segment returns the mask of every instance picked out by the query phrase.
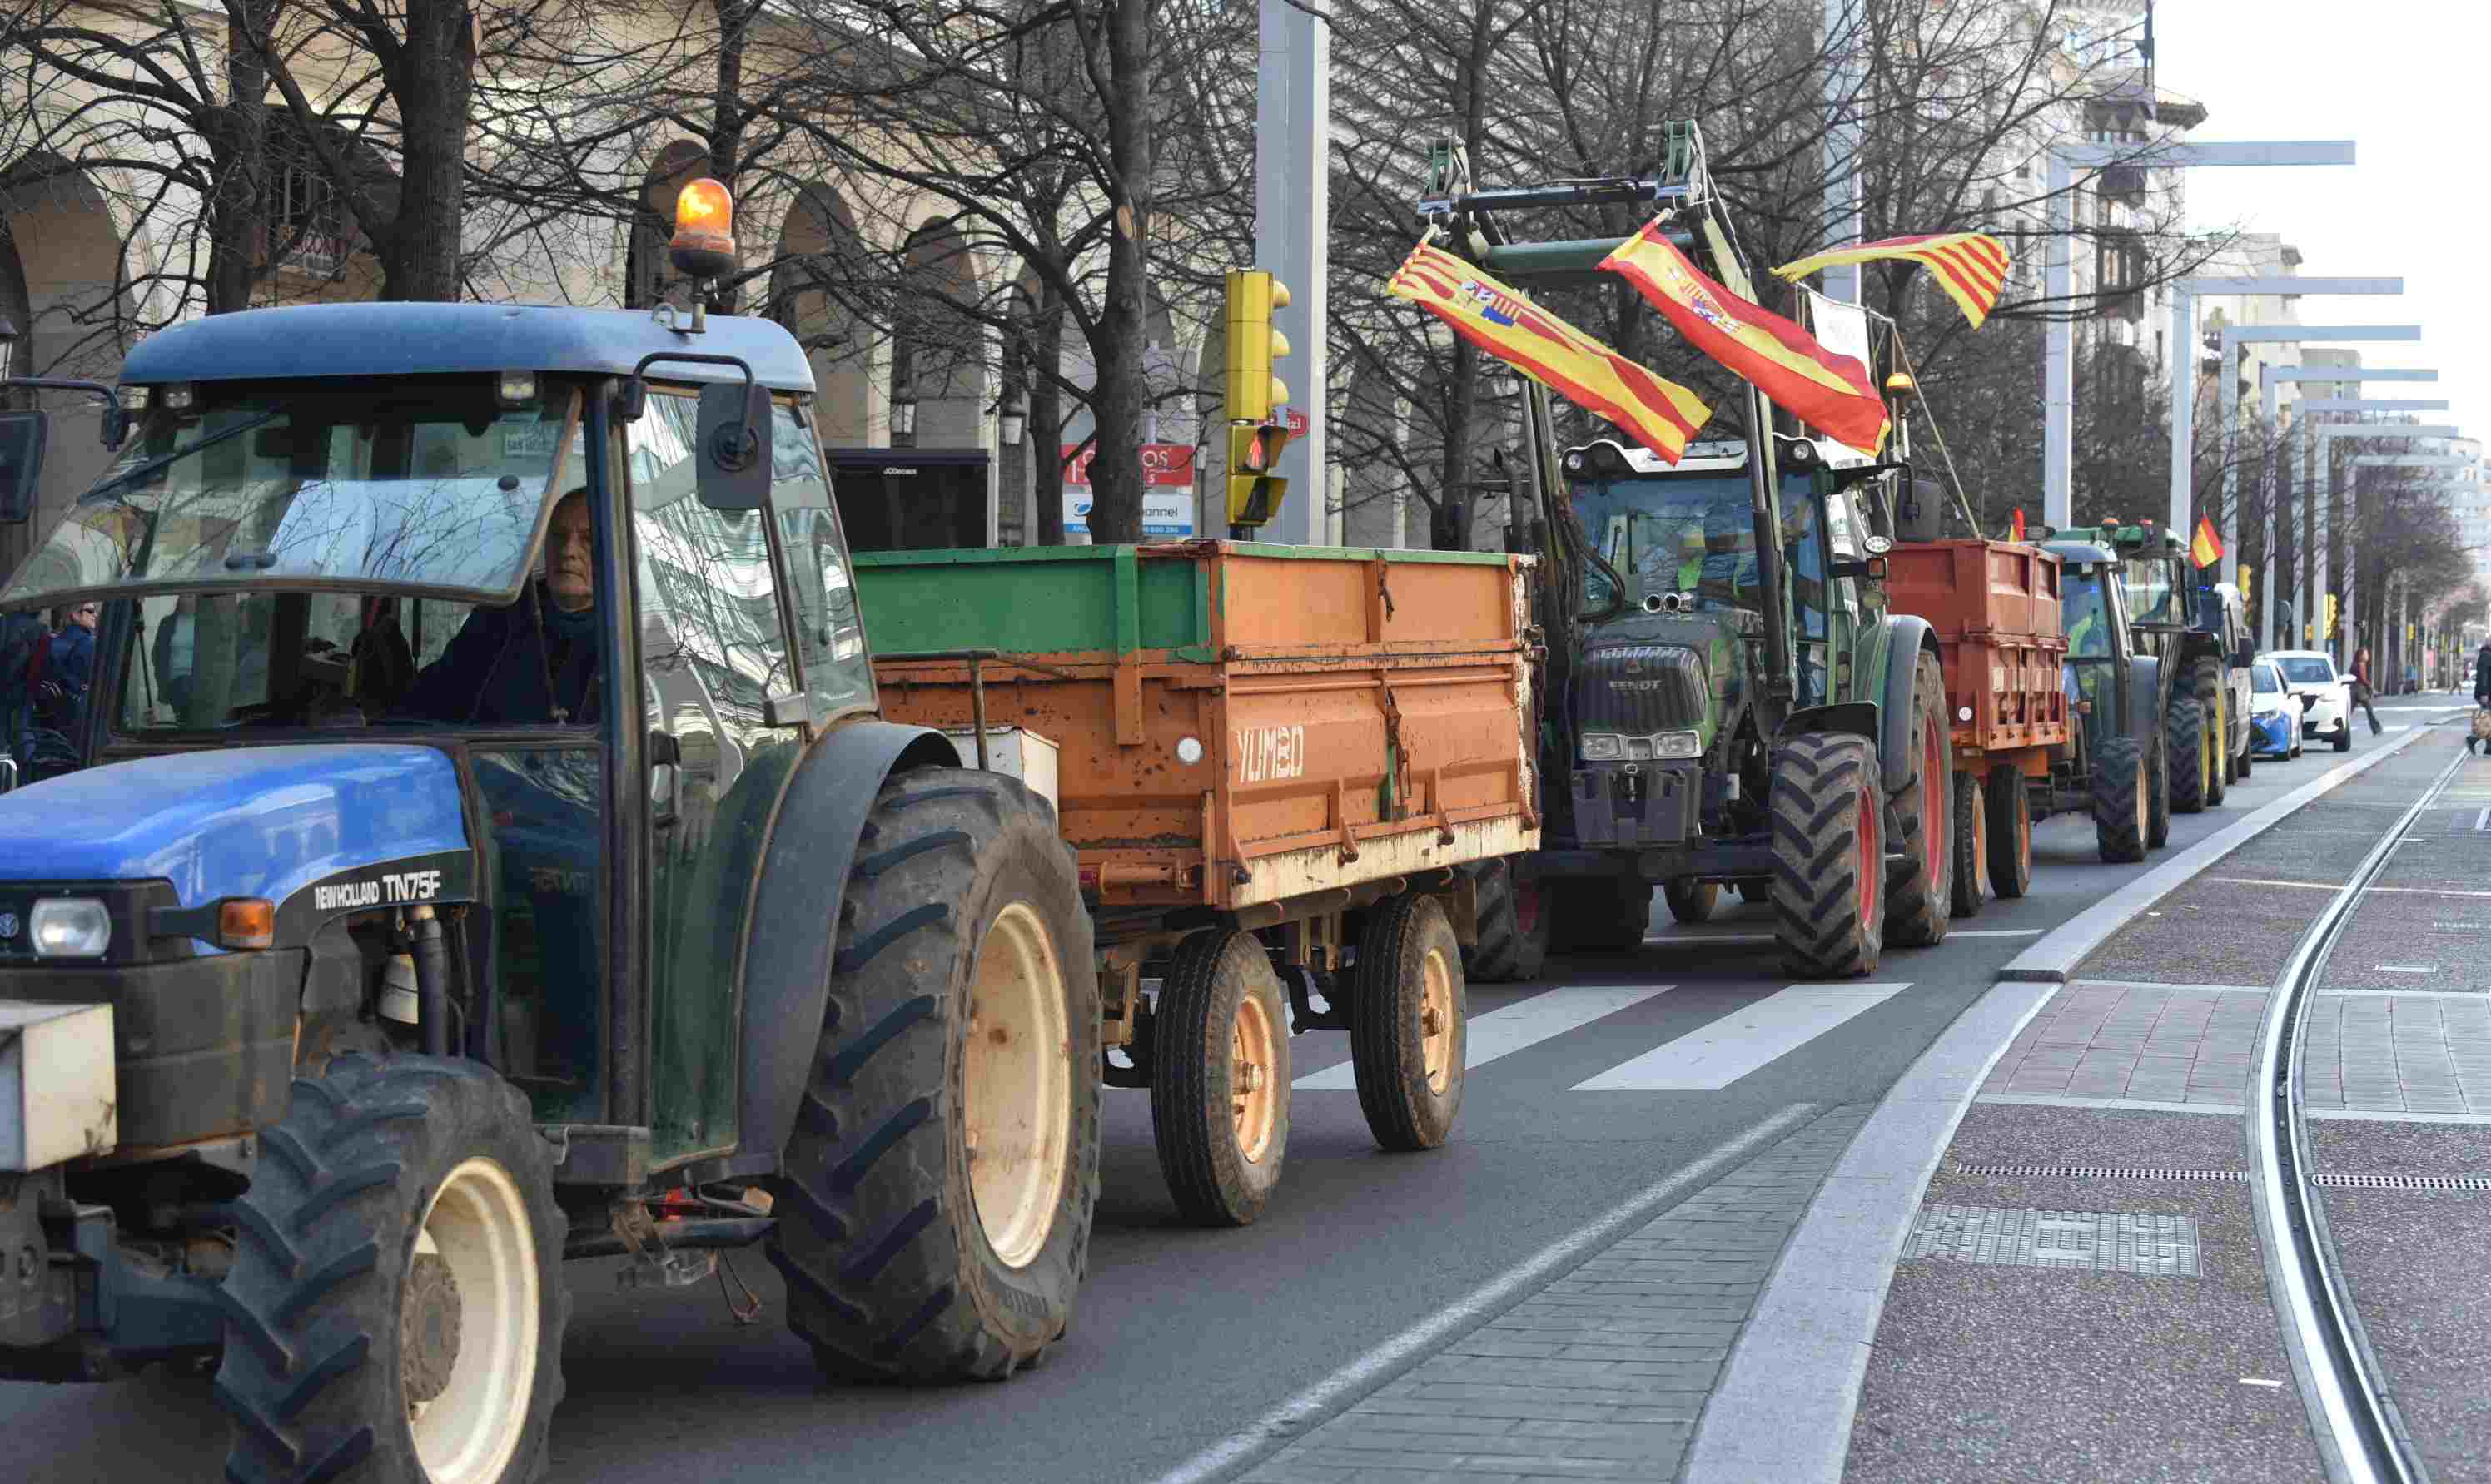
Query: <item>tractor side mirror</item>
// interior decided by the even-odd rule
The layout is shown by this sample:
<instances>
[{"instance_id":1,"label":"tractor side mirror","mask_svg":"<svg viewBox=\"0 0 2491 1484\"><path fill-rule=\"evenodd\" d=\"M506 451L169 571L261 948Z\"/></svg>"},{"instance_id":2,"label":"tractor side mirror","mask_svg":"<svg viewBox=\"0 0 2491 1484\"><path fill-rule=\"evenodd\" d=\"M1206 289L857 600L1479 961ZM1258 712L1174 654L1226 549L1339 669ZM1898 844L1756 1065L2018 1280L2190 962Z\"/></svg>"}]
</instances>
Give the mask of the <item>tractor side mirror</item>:
<instances>
[{"instance_id":1,"label":"tractor side mirror","mask_svg":"<svg viewBox=\"0 0 2491 1484\"><path fill-rule=\"evenodd\" d=\"M35 510L38 483L48 437L48 414L42 411L0 413L0 523L20 524L31 520Z\"/></svg>"},{"instance_id":2,"label":"tractor side mirror","mask_svg":"<svg viewBox=\"0 0 2491 1484\"><path fill-rule=\"evenodd\" d=\"M755 510L765 506L772 482L770 404L766 388L749 383L714 383L704 388L699 404L696 434L698 451L697 494L703 506L719 510Z\"/></svg>"}]
</instances>

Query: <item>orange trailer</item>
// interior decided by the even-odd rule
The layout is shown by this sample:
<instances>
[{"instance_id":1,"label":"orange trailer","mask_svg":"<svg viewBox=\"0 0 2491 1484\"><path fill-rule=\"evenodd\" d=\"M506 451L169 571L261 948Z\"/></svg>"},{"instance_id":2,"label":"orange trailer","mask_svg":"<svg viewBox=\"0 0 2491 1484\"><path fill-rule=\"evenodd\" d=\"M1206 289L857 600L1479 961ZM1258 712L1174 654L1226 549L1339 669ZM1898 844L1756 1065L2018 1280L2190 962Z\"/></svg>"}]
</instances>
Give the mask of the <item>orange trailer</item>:
<instances>
[{"instance_id":1,"label":"orange trailer","mask_svg":"<svg viewBox=\"0 0 2491 1484\"><path fill-rule=\"evenodd\" d=\"M1537 713L1528 598L1532 559L1500 554L1338 550L1203 540L1133 546L874 553L857 558L857 588L873 648L883 715L979 739L1014 727L1053 744L1060 832L1076 855L1101 977L1109 1084L1151 1088L1162 1165L1183 1209L1208 1223L1250 1221L1276 1178L1287 1127L1290 1033L1315 1028L1350 1030L1360 1099L1380 1144L1404 1149L1441 1143L1460 1099L1465 1039L1461 946L1477 939L1477 874L1493 861L1537 848Z\"/></svg>"},{"instance_id":2,"label":"orange trailer","mask_svg":"<svg viewBox=\"0 0 2491 1484\"><path fill-rule=\"evenodd\" d=\"M2061 615L2061 559L2029 544L1971 539L1897 543L1887 555L1889 599L1894 611L1926 619L1940 645L1955 762L1955 898L1959 915L1993 894L2018 898L2030 887L2032 816L2025 777L2049 779L2051 762L2072 746L2063 671L2067 647Z\"/></svg>"}]
</instances>

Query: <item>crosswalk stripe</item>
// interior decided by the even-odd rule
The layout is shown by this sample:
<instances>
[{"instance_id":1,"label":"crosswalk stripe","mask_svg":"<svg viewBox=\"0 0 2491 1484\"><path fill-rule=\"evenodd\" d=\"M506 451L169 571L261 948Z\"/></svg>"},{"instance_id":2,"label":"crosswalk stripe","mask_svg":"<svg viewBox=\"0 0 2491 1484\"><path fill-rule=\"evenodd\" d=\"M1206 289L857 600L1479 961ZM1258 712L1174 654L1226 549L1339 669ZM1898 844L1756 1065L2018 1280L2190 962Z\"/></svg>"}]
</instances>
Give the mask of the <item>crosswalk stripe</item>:
<instances>
[{"instance_id":1,"label":"crosswalk stripe","mask_svg":"<svg viewBox=\"0 0 2491 1484\"><path fill-rule=\"evenodd\" d=\"M1493 1061L1577 1029L1671 990L1672 984L1629 986L1560 987L1470 1019L1467 1032L1466 1069L1474 1070ZM1354 1063L1345 1062L1294 1079L1293 1088L1303 1090L1355 1090Z\"/></svg>"},{"instance_id":2,"label":"crosswalk stripe","mask_svg":"<svg viewBox=\"0 0 2491 1484\"><path fill-rule=\"evenodd\" d=\"M1718 1091L1909 988L1909 982L1878 983L1795 984L1574 1086L1573 1091Z\"/></svg>"}]
</instances>

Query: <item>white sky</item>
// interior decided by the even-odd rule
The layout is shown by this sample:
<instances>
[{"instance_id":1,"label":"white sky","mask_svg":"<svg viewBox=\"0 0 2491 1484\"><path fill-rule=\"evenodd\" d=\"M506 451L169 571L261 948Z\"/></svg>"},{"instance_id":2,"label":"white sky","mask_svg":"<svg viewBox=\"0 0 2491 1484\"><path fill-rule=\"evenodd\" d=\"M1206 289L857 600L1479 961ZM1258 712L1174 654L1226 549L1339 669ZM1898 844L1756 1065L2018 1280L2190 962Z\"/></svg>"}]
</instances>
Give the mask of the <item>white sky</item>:
<instances>
[{"instance_id":1,"label":"white sky","mask_svg":"<svg viewBox=\"0 0 2491 1484\"><path fill-rule=\"evenodd\" d=\"M2491 241L2486 241L2484 125L2491 108L2491 9L2480 0L2372 0L2355 5L2300 0L2159 0L2155 16L2158 83L2206 104L2209 120L2187 136L2194 142L2354 139L2359 162L2350 167L2213 168L2190 171L2187 187L2191 229L2273 231L2301 251L2304 276L2402 276L2402 297L2303 298L2298 317L2306 324L2421 326L2419 343L2357 345L2365 366L2437 368L2437 384L2370 383L2367 397L2445 397L2451 405L2444 420L2476 437L2491 433Z\"/></svg>"}]
</instances>

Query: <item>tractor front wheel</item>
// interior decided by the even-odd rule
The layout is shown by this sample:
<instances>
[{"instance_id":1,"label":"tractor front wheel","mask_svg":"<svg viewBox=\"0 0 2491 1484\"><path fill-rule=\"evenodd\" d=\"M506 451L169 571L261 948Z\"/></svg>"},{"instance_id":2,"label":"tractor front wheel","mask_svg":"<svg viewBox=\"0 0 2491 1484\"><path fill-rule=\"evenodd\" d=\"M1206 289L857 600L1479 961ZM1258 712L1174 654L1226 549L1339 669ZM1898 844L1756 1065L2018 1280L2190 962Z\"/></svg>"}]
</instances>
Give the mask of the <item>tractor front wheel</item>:
<instances>
[{"instance_id":1,"label":"tractor front wheel","mask_svg":"<svg viewBox=\"0 0 2491 1484\"><path fill-rule=\"evenodd\" d=\"M1787 739L1777 750L1773 767L1770 804L1775 869L1773 891L1776 940L1792 972L1814 976L1847 976L1874 972L1879 962L1886 917L1882 807L1874 750L1856 735L1803 734Z\"/></svg>"},{"instance_id":2,"label":"tractor front wheel","mask_svg":"<svg viewBox=\"0 0 2491 1484\"><path fill-rule=\"evenodd\" d=\"M1099 1003L1090 919L1080 901L1076 869L1044 800L1001 773L944 769L908 772L884 784L868 818L841 907L826 1017L791 1140L768 1256L786 1277L788 1322L832 1379L924 1382L1011 1377L1067 1332L1082 1276L1099 1187Z\"/></svg>"},{"instance_id":3,"label":"tractor front wheel","mask_svg":"<svg viewBox=\"0 0 2491 1484\"><path fill-rule=\"evenodd\" d=\"M1988 820L1982 781L1978 774L1966 770L1954 775L1952 872L1952 912L1955 917L1976 917L1990 895L1988 854Z\"/></svg>"},{"instance_id":4,"label":"tractor front wheel","mask_svg":"<svg viewBox=\"0 0 2491 1484\"><path fill-rule=\"evenodd\" d=\"M2165 713L2165 746L2169 769L2169 809L2180 814L2200 812L2213 801L2214 789L2212 780L2217 753L2208 735L2206 707L2192 695L2174 693Z\"/></svg>"},{"instance_id":5,"label":"tractor front wheel","mask_svg":"<svg viewBox=\"0 0 2491 1484\"><path fill-rule=\"evenodd\" d=\"M1907 858L1894 879L1887 907L1886 941L1903 946L1932 946L1944 941L1951 916L1953 832L1949 817L1953 800L1949 732L1943 707L1943 676L1936 658L1923 653L1918 656L1912 704L1910 775L1893 802L1900 832L1899 847Z\"/></svg>"},{"instance_id":6,"label":"tractor front wheel","mask_svg":"<svg viewBox=\"0 0 2491 1484\"><path fill-rule=\"evenodd\" d=\"M1479 933L1477 946L1462 951L1464 977L1477 982L1525 982L1539 977L1551 943L1551 917L1539 880L1521 878L1511 858L1493 861L1477 882Z\"/></svg>"},{"instance_id":7,"label":"tractor front wheel","mask_svg":"<svg viewBox=\"0 0 2491 1484\"><path fill-rule=\"evenodd\" d=\"M225 1477L238 1481L419 1480L441 1484L527 1484L543 1467L551 1414L562 1394L562 1345L571 1304L560 1267L567 1222L554 1200L549 1150L535 1131L525 1098L482 1063L410 1056L378 1062L353 1055L333 1060L323 1077L295 1080L285 1118L266 1134L252 1184L236 1203L235 1263L221 1290L228 1339L215 1390L236 1423Z\"/></svg>"},{"instance_id":8,"label":"tractor front wheel","mask_svg":"<svg viewBox=\"0 0 2491 1484\"><path fill-rule=\"evenodd\" d=\"M2135 739L2116 736L2103 742L2095 758L2092 798L2099 854L2105 863L2135 863L2145 859L2150 828L2147 769Z\"/></svg>"}]
</instances>

